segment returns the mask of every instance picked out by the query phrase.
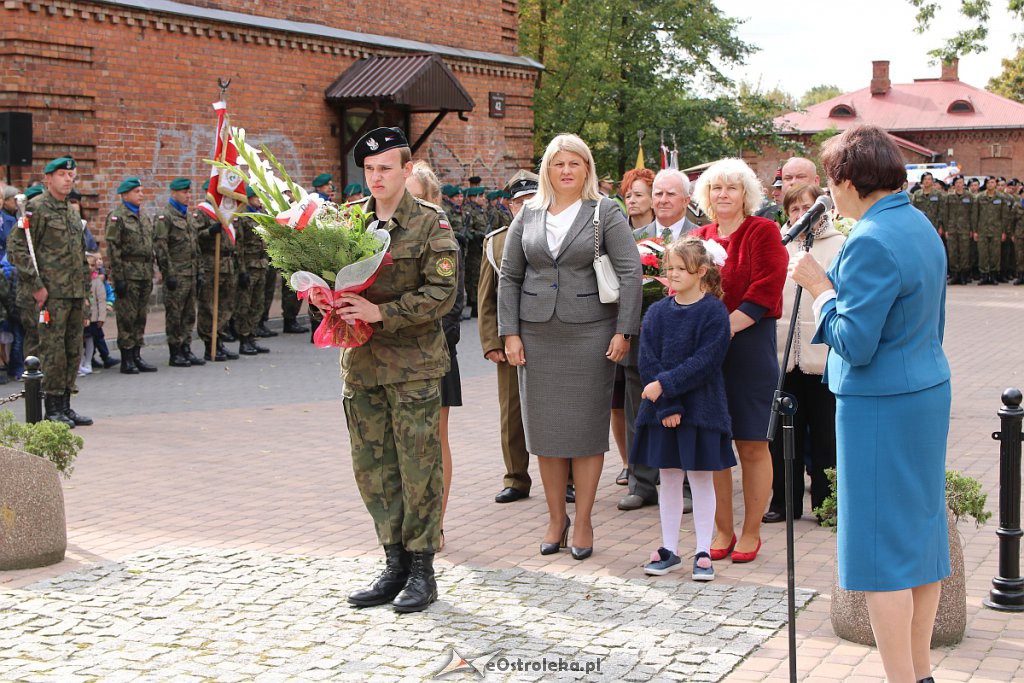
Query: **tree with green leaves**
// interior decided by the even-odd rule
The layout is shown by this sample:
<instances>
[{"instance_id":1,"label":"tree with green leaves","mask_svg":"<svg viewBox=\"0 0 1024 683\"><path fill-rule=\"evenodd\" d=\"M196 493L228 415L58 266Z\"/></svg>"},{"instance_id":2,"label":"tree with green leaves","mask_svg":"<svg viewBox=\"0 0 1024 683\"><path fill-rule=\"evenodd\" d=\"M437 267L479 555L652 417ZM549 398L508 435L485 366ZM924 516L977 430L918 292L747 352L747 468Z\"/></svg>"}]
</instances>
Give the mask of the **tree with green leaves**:
<instances>
[{"instance_id":1,"label":"tree with green leaves","mask_svg":"<svg viewBox=\"0 0 1024 683\"><path fill-rule=\"evenodd\" d=\"M742 63L754 48L737 38L738 21L722 14L711 0L641 0L629 4L618 0L520 0L520 35L522 52L544 63L546 70L539 77L534 94L535 148L539 156L545 144L559 132L574 132L590 144L600 171L620 174L633 165L637 155L637 132L643 129L646 158L657 158L656 152L662 133L668 142L675 133L682 165L699 162L777 141L772 120L777 107L761 93L740 93L718 67Z\"/></svg>"},{"instance_id":2,"label":"tree with green leaves","mask_svg":"<svg viewBox=\"0 0 1024 683\"><path fill-rule=\"evenodd\" d=\"M1019 48L1015 57L1002 60L1003 72L998 76L990 79L987 89L992 92L1024 104L1024 48Z\"/></svg>"},{"instance_id":3,"label":"tree with green leaves","mask_svg":"<svg viewBox=\"0 0 1024 683\"><path fill-rule=\"evenodd\" d=\"M959 12L962 16L964 28L956 32L953 36L946 38L944 45L928 52L935 59L944 63L949 63L963 55L983 52L988 49L985 43L988 36L988 25L990 18L991 0L959 0ZM915 31L922 34L928 31L939 9L950 4L931 0L908 0L917 10ZM1024 22L1024 0L999 0L1006 3L1010 12Z\"/></svg>"},{"instance_id":4,"label":"tree with green leaves","mask_svg":"<svg viewBox=\"0 0 1024 683\"><path fill-rule=\"evenodd\" d=\"M805 109L816 104L823 102L843 94L843 91L835 85L825 84L821 84L813 87L806 91L799 101L799 108Z\"/></svg>"}]
</instances>

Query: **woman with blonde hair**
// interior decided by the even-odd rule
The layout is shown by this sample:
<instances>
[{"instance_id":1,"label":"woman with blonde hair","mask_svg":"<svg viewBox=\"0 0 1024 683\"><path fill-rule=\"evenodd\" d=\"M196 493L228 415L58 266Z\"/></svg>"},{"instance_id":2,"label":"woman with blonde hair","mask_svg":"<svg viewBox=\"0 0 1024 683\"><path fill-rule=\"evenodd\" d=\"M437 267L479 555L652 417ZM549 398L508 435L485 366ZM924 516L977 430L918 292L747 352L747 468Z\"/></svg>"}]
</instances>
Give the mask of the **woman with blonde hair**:
<instances>
[{"instance_id":1,"label":"woman with blonde hair","mask_svg":"<svg viewBox=\"0 0 1024 683\"><path fill-rule=\"evenodd\" d=\"M712 165L698 178L693 197L714 222L690 233L702 239L715 241L725 247L728 257L721 272L732 337L723 367L732 431L742 473L744 508L744 520L740 538L735 536L732 501L733 485L731 468L715 472L714 481L717 503L715 519L717 532L709 553L714 561L730 555L733 562L749 562L755 559L761 546L760 525L771 493L773 468L766 435L779 371L776 338L776 322L782 311L782 292L789 258L775 222L754 215L763 197L761 184L752 170L741 159L724 159Z\"/></svg>"},{"instance_id":2,"label":"woman with blonde hair","mask_svg":"<svg viewBox=\"0 0 1024 683\"><path fill-rule=\"evenodd\" d=\"M557 135L548 145L541 164L539 190L512 222L506 241L499 280L498 320L508 362L518 368L523 420L528 451L537 456L550 519L539 552L551 555L567 545L570 522L564 502L570 458L576 490L576 522L572 538L572 556L579 561L592 555L594 538L591 514L608 444L609 418L615 363L623 358L639 328L641 300L641 270L639 254L623 214L612 201L600 198L593 156L585 143L574 134ZM595 269L595 232L598 250L608 254L620 283L618 303L601 303Z\"/></svg>"}]
</instances>

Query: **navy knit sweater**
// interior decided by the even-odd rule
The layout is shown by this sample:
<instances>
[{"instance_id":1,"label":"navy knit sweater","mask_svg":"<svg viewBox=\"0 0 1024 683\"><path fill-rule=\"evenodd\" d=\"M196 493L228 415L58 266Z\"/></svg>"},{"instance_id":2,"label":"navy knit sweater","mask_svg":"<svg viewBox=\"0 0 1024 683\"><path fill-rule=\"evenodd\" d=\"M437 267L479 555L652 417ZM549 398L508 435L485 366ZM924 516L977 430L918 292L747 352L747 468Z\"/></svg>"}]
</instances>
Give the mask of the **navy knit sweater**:
<instances>
[{"instance_id":1,"label":"navy knit sweater","mask_svg":"<svg viewBox=\"0 0 1024 683\"><path fill-rule=\"evenodd\" d=\"M722 371L722 367L730 342L730 327L726 304L708 293L699 301L687 306L677 304L673 297L668 297L652 305L644 317L642 324L638 367L643 386L658 379L664 392L657 402L642 399L636 421L636 427L659 424L663 418L676 414L682 415L681 423L731 435L731 426Z\"/></svg>"}]
</instances>

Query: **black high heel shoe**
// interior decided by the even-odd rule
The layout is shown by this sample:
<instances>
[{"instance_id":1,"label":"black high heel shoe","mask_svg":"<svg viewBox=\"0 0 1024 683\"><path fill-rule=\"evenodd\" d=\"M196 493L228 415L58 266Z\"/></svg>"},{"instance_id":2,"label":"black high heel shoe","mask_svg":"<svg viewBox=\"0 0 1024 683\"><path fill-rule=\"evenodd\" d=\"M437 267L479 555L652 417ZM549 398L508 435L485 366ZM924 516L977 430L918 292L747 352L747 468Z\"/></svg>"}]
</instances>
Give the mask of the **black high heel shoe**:
<instances>
[{"instance_id":1,"label":"black high heel shoe","mask_svg":"<svg viewBox=\"0 0 1024 683\"><path fill-rule=\"evenodd\" d=\"M574 560L584 560L590 557L593 552L593 546L585 547L581 547L571 546L571 554Z\"/></svg>"},{"instance_id":2,"label":"black high heel shoe","mask_svg":"<svg viewBox=\"0 0 1024 683\"><path fill-rule=\"evenodd\" d=\"M563 531L559 542L551 543L542 542L540 545L540 555L548 555L557 553L562 548L566 548L568 541L568 535L571 521L567 514Z\"/></svg>"}]
</instances>

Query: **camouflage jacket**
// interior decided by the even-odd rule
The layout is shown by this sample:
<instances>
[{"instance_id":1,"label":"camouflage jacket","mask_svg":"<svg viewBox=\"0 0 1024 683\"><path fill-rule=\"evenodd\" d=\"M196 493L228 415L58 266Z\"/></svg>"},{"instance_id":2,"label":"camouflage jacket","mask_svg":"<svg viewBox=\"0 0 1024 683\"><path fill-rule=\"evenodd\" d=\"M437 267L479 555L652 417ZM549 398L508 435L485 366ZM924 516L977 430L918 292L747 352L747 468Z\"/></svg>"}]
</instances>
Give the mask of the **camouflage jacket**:
<instances>
[{"instance_id":1,"label":"camouflage jacket","mask_svg":"<svg viewBox=\"0 0 1024 683\"><path fill-rule=\"evenodd\" d=\"M445 211L453 231L459 235L463 229L462 221L463 223L461 208L444 196L442 199L442 207Z\"/></svg>"},{"instance_id":2,"label":"camouflage jacket","mask_svg":"<svg viewBox=\"0 0 1024 683\"><path fill-rule=\"evenodd\" d=\"M415 198L406 192L392 218L381 226L391 233L390 253L394 264L382 268L372 286L361 295L379 306L383 321L374 324L374 334L364 346L341 350L341 377L348 385L369 387L420 379L441 378L449 369L450 359L440 320L452 307L457 295L458 246L446 217L438 207ZM362 203L366 211L375 212L375 200L371 196Z\"/></svg>"},{"instance_id":3,"label":"camouflage jacket","mask_svg":"<svg viewBox=\"0 0 1024 683\"><path fill-rule=\"evenodd\" d=\"M977 210L977 226L976 230L979 234L990 235L999 235L1007 230L1009 211L1010 207L1005 197L998 192L991 196L984 192L980 192L975 199Z\"/></svg>"},{"instance_id":4,"label":"camouflage jacket","mask_svg":"<svg viewBox=\"0 0 1024 683\"><path fill-rule=\"evenodd\" d=\"M190 215L181 213L169 202L164 208L164 212L158 215L154 222L154 244L157 262L163 276L190 277L197 276L199 272L199 261L200 255L195 225L190 219Z\"/></svg>"},{"instance_id":5,"label":"camouflage jacket","mask_svg":"<svg viewBox=\"0 0 1024 683\"><path fill-rule=\"evenodd\" d=\"M463 205L463 229L465 234L471 239L482 240L485 235L489 232L486 211L478 205L472 202L469 202Z\"/></svg>"},{"instance_id":6,"label":"camouflage jacket","mask_svg":"<svg viewBox=\"0 0 1024 683\"><path fill-rule=\"evenodd\" d=\"M269 258L263 240L256 231L257 223L251 217L239 216L234 221L235 228L239 236L240 256L246 270L267 268L269 264Z\"/></svg>"},{"instance_id":7,"label":"camouflage jacket","mask_svg":"<svg viewBox=\"0 0 1024 683\"><path fill-rule=\"evenodd\" d=\"M200 264L202 272L211 282L214 272L214 258L216 242L216 236L209 235L209 228L219 223L201 210L193 210L192 215L192 221L196 227L199 247L201 255ZM225 234L221 232L220 249L220 275L233 274L240 270L244 270L237 257L238 250L241 246L236 224L236 239L235 243Z\"/></svg>"},{"instance_id":8,"label":"camouflage jacket","mask_svg":"<svg viewBox=\"0 0 1024 683\"><path fill-rule=\"evenodd\" d=\"M122 280L151 280L153 276L154 246L153 241L154 233L151 219L140 209L137 216L128 209L123 202L107 216L104 234L107 244L107 253L110 277L113 283Z\"/></svg>"},{"instance_id":9,"label":"camouflage jacket","mask_svg":"<svg viewBox=\"0 0 1024 683\"><path fill-rule=\"evenodd\" d=\"M953 191L949 192L945 198L943 221L946 230L955 230L975 232L977 224L977 208L975 202L976 196L966 190L960 194Z\"/></svg>"},{"instance_id":10,"label":"camouflage jacket","mask_svg":"<svg viewBox=\"0 0 1024 683\"><path fill-rule=\"evenodd\" d=\"M29 294L45 287L50 298L84 298L88 295L89 269L85 257L84 229L77 213L70 210L68 201L57 201L47 190L35 198L28 203L29 225L39 271L35 269L30 256L24 230L14 228L8 239L8 257L17 270L19 286L17 291Z\"/></svg>"},{"instance_id":11,"label":"camouflage jacket","mask_svg":"<svg viewBox=\"0 0 1024 683\"><path fill-rule=\"evenodd\" d=\"M914 193L912 197L912 205L923 213L937 230L942 226L943 210L945 204L944 199L944 194L938 187L933 187L931 191L926 193L923 189Z\"/></svg>"}]
</instances>

